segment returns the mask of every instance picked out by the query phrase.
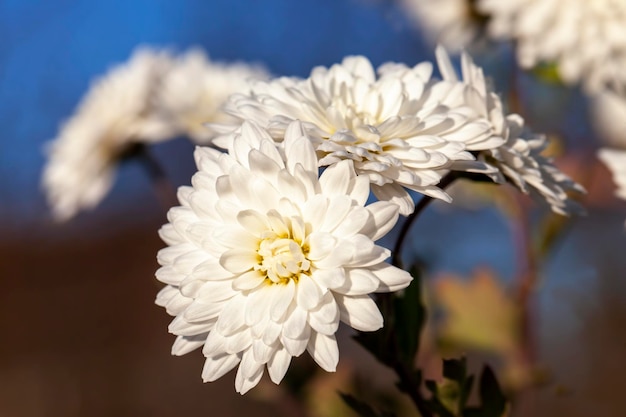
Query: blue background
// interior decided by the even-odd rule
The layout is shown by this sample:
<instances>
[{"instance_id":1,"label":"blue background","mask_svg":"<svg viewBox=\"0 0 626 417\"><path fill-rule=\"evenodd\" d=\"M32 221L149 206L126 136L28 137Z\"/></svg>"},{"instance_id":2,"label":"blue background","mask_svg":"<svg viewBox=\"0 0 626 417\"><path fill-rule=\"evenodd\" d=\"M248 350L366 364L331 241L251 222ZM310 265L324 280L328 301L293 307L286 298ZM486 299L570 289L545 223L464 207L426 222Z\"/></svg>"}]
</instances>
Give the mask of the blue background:
<instances>
[{"instance_id":1,"label":"blue background","mask_svg":"<svg viewBox=\"0 0 626 417\"><path fill-rule=\"evenodd\" d=\"M44 159L43 144L55 136L60 122L70 116L92 80L116 63L124 62L137 45L144 44L183 50L191 46L202 46L214 60L240 60L263 63L273 74L306 76L314 65L329 65L349 54L366 54L375 65L388 60L413 62L430 53L412 33L399 11L385 3L365 3L354 0L293 1L289 0L254 1L221 0L63 1L18 1L5 0L0 3L0 206L5 219L9 215L15 224L30 223L47 215L44 199L39 190L39 182ZM122 170L112 195L104 203L115 205L119 196L145 188L136 174Z\"/></svg>"},{"instance_id":2,"label":"blue background","mask_svg":"<svg viewBox=\"0 0 626 417\"><path fill-rule=\"evenodd\" d=\"M364 54L376 66L387 61L399 61L411 65L424 60L433 61L433 48L422 40L419 32L401 9L393 1L377 0L231 0L43 1L5 0L0 3L0 232L19 239L27 235L73 238L112 232L143 222L151 226L164 220L164 210L155 194L148 177L139 164L130 163L120 166L113 188L95 210L80 213L67 224L53 223L40 186L40 178L45 159L44 144L56 136L60 123L71 115L92 81L113 66L126 60L138 44L182 50L199 45L215 60L257 62L265 66L275 75L293 75L306 77L314 66L332 64L351 54ZM442 238L436 241L414 240L415 251L429 254L435 266L467 273L478 264L491 263L504 277L511 274L514 263L508 247L509 237L506 222L493 210L460 213L445 221L450 227L440 228L442 214L427 213L420 232L428 235L439 233ZM584 118L584 102L576 92L549 85L537 87L535 79L518 72L519 89L524 92L524 115L535 130L562 133L572 146L589 141L589 130ZM194 169L191 144L183 139L156 145L153 151L175 186L188 183ZM507 46L492 45L488 52L474 55L501 92L508 90L511 71L515 71L513 55ZM476 234L479 230L482 237L469 246L456 237L460 234Z\"/></svg>"}]
</instances>

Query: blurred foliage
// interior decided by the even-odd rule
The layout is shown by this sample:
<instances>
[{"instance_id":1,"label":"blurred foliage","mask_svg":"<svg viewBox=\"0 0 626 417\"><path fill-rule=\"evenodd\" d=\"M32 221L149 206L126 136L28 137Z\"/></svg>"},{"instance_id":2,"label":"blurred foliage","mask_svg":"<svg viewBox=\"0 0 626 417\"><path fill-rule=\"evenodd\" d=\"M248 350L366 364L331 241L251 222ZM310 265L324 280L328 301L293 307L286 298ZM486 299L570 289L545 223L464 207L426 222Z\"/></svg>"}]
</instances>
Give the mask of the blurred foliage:
<instances>
[{"instance_id":1,"label":"blurred foliage","mask_svg":"<svg viewBox=\"0 0 626 417\"><path fill-rule=\"evenodd\" d=\"M397 387L411 398L422 416L459 417L501 417L507 414L508 405L493 371L488 367L483 368L479 385L479 406L467 406L475 377L468 374L465 358L443 360L443 379L439 381L428 380L423 383L431 395L429 399L423 395L422 372L416 365L416 357L420 343L420 336L426 321L426 311L423 304L421 274L418 268L412 268L413 282L403 292L396 294L384 294L377 300L387 324L377 332L360 333L354 338L382 363L394 370L399 379ZM488 346L495 340L494 348L515 350L517 345L516 333L518 316L514 303L505 295L492 274L483 271L467 286L451 278L443 284L443 294L453 318L448 327L453 340L471 341L480 346ZM367 402L347 394L340 394L343 401L362 417L386 417L394 415L386 411L379 411ZM487 327L481 327L487 321Z\"/></svg>"},{"instance_id":2,"label":"blurred foliage","mask_svg":"<svg viewBox=\"0 0 626 417\"><path fill-rule=\"evenodd\" d=\"M440 308L444 311L445 317L440 329L441 342L445 345L467 348L474 348L499 353L512 353L518 348L520 341L520 312L513 299L502 286L492 271L484 268L475 272L473 276L466 280L458 277L450 276L441 277L434 287Z\"/></svg>"},{"instance_id":3,"label":"blurred foliage","mask_svg":"<svg viewBox=\"0 0 626 417\"><path fill-rule=\"evenodd\" d=\"M480 402L478 406L467 406L473 386L474 376L468 375L466 359L464 357L460 359L449 359L443 361L443 378L442 382L426 381L426 386L432 394L429 404L430 408L440 417L502 417L508 414L508 403L491 368L486 365L482 371L479 384L479 398Z\"/></svg>"},{"instance_id":4,"label":"blurred foliage","mask_svg":"<svg viewBox=\"0 0 626 417\"><path fill-rule=\"evenodd\" d=\"M342 400L360 416L365 417L394 417L395 414L388 412L379 412L375 410L372 406L363 401L359 400L350 394L340 393Z\"/></svg>"},{"instance_id":5,"label":"blurred foliage","mask_svg":"<svg viewBox=\"0 0 626 417\"><path fill-rule=\"evenodd\" d=\"M422 302L422 296L420 274L418 269L414 268L410 271L414 279L404 291L394 294L380 294L378 300L379 307L385 320L385 326L376 332L360 333L355 336L355 340L368 350L382 363L392 368L401 365L412 367L419 347L421 330L426 318L426 312ZM419 375L413 375L415 379L419 381Z\"/></svg>"},{"instance_id":6,"label":"blurred foliage","mask_svg":"<svg viewBox=\"0 0 626 417\"><path fill-rule=\"evenodd\" d=\"M531 72L534 77L543 82L548 84L561 85L563 84L559 73L558 65L555 63L549 63L545 62L539 64L532 68Z\"/></svg>"}]
</instances>

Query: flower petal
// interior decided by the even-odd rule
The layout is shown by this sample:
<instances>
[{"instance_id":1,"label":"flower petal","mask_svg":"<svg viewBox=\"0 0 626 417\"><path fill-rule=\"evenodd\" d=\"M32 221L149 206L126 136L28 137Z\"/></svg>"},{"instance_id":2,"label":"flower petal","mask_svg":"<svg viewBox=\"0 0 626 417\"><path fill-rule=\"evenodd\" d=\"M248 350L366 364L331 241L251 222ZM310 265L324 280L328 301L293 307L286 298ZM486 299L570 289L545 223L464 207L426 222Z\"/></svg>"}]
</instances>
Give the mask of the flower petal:
<instances>
[{"instance_id":1,"label":"flower petal","mask_svg":"<svg viewBox=\"0 0 626 417\"><path fill-rule=\"evenodd\" d=\"M296 298L298 306L305 310L309 310L319 305L322 298L322 292L318 285L306 274L300 274L297 289L297 296Z\"/></svg>"},{"instance_id":2,"label":"flower petal","mask_svg":"<svg viewBox=\"0 0 626 417\"><path fill-rule=\"evenodd\" d=\"M333 291L345 295L361 295L375 292L379 287L380 282L376 275L375 275L367 269L363 268L346 268L346 279L342 286L334 288Z\"/></svg>"},{"instance_id":3,"label":"flower petal","mask_svg":"<svg viewBox=\"0 0 626 417\"><path fill-rule=\"evenodd\" d=\"M226 354L216 357L208 357L205 361L202 373L203 382L212 382L224 375L240 363L240 359L238 355L231 355Z\"/></svg>"},{"instance_id":4,"label":"flower petal","mask_svg":"<svg viewBox=\"0 0 626 417\"><path fill-rule=\"evenodd\" d=\"M344 296L340 294L335 294L335 298L339 308L341 320L355 329L362 331L374 331L380 329L383 325L383 318L375 303L368 295L352 296Z\"/></svg>"},{"instance_id":5,"label":"flower petal","mask_svg":"<svg viewBox=\"0 0 626 417\"><path fill-rule=\"evenodd\" d=\"M406 288L411 282L413 278L410 273L387 263L384 262L370 267L369 271L375 275L380 281L379 287L375 292L394 292Z\"/></svg>"},{"instance_id":6,"label":"flower petal","mask_svg":"<svg viewBox=\"0 0 626 417\"><path fill-rule=\"evenodd\" d=\"M311 337L307 346L307 350L318 365L328 372L335 372L339 357L338 347L334 335L325 335L317 333L312 333Z\"/></svg>"},{"instance_id":7,"label":"flower petal","mask_svg":"<svg viewBox=\"0 0 626 417\"><path fill-rule=\"evenodd\" d=\"M388 233L395 225L399 216L399 207L395 204L382 201L378 201L366 206L372 216L364 226L360 233L366 235L373 241L377 240Z\"/></svg>"},{"instance_id":8,"label":"flower petal","mask_svg":"<svg viewBox=\"0 0 626 417\"><path fill-rule=\"evenodd\" d=\"M274 354L270 360L267 365L268 371L270 378L275 384L279 384L281 382L287 371L292 357L284 347L275 351Z\"/></svg>"},{"instance_id":9,"label":"flower petal","mask_svg":"<svg viewBox=\"0 0 626 417\"><path fill-rule=\"evenodd\" d=\"M172 355L181 356L199 348L199 347L203 346L207 338L207 334L201 334L194 336L178 336L172 347L171 351Z\"/></svg>"},{"instance_id":10,"label":"flower petal","mask_svg":"<svg viewBox=\"0 0 626 417\"><path fill-rule=\"evenodd\" d=\"M225 269L236 274L242 273L251 269L258 263L258 255L256 251L245 249L229 249L222 254L219 261L221 266Z\"/></svg>"}]
</instances>

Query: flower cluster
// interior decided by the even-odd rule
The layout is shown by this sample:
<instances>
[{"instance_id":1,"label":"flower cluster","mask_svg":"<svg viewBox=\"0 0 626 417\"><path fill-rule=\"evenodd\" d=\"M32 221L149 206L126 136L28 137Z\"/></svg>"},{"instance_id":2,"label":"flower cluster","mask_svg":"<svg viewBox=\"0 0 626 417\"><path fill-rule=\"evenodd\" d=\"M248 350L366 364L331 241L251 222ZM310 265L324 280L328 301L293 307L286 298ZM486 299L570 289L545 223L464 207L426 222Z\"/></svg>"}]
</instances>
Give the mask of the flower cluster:
<instances>
[{"instance_id":1,"label":"flower cluster","mask_svg":"<svg viewBox=\"0 0 626 417\"><path fill-rule=\"evenodd\" d=\"M524 130L522 117L513 114L507 115L498 96L489 88L480 69L464 53L463 64L463 79L459 80L443 48L438 48L438 59L442 80L432 78L432 65L426 61L411 68L395 63L384 64L378 70L378 78L369 60L360 56L349 57L329 68L316 67L308 79L281 78L253 84L250 95L234 94L223 109L240 121L251 120L266 128L279 143L289 122L301 119L315 144L320 166L329 166L343 160L352 160L357 174L367 176L378 199L398 203L402 215L410 215L415 205L407 189L447 201L450 197L437 185L449 170L485 173L499 183L508 180L525 192L530 188L546 200L555 212L563 214L575 209L565 191L582 189L541 156L546 142L543 136L532 135ZM218 146L226 148L239 125L213 125L219 134L213 142Z\"/></svg>"},{"instance_id":2,"label":"flower cluster","mask_svg":"<svg viewBox=\"0 0 626 417\"><path fill-rule=\"evenodd\" d=\"M174 60L167 75L163 80L154 101L157 113L168 120L171 125L177 130L177 135L186 135L197 143L207 143L211 138L210 131L203 125L208 122L224 122L229 120L229 116L221 111L221 106L228 97L235 92L245 92L248 88L248 79L266 79L268 75L263 68L242 63L226 64L218 62L211 62L203 51L199 49L193 49Z\"/></svg>"},{"instance_id":3,"label":"flower cluster","mask_svg":"<svg viewBox=\"0 0 626 417\"><path fill-rule=\"evenodd\" d=\"M440 43L449 50L458 51L473 41L478 35L480 27L473 14L472 3L468 0L401 0L400 4L407 12L409 16L424 33L424 34L433 44Z\"/></svg>"},{"instance_id":4,"label":"flower cluster","mask_svg":"<svg viewBox=\"0 0 626 417\"><path fill-rule=\"evenodd\" d=\"M541 154L547 146L547 141L544 135L534 134L525 129L522 117L516 114L506 114L500 98L492 89L485 79L482 70L476 66L467 52L462 54L462 81L459 80L447 54L440 46L436 51L439 67L445 81L455 85L460 82L468 89L464 94L457 94L446 99L446 103L453 106L448 100L465 100L473 109L490 122L495 136L503 140L502 144L485 149L471 149L479 150L477 158L494 168L494 172L490 175L494 181L500 183L507 180L525 193L531 193L545 200L554 212L564 215L575 212L580 214L583 210L577 203L568 197L568 192L584 193L584 188L554 166L551 160Z\"/></svg>"},{"instance_id":5,"label":"flower cluster","mask_svg":"<svg viewBox=\"0 0 626 417\"><path fill-rule=\"evenodd\" d=\"M622 149L617 149L603 148L598 151L598 157L607 167L611 173L615 184L617 185L616 196L626 200L626 151Z\"/></svg>"},{"instance_id":6,"label":"flower cluster","mask_svg":"<svg viewBox=\"0 0 626 417\"><path fill-rule=\"evenodd\" d=\"M116 164L134 144L160 142L183 134L199 141L207 138L201 123L224 120L218 109L228 94L245 89L245 79L253 77L266 78L265 72L259 69L238 64L231 67L223 64L212 64L200 51L192 51L178 58L165 51L143 48L136 51L126 63L114 68L105 76L95 82L80 104L75 114L63 125L57 138L48 145L49 162L45 168L42 182L55 217L60 220L69 219L81 210L93 207L103 198L112 185Z\"/></svg>"},{"instance_id":7,"label":"flower cluster","mask_svg":"<svg viewBox=\"0 0 626 417\"><path fill-rule=\"evenodd\" d=\"M168 212L169 223L160 230L160 235L169 246L159 252L157 278L168 285L158 295L157 302L175 317L168 329L177 336L171 353L181 355L202 346L206 361L202 374L204 381L214 381L239 364L235 382L236 390L243 394L258 383L266 366L273 383L281 381L293 357L307 351L324 370L334 371L339 358L335 334L340 321L358 330L371 331L381 328L384 320L369 293L394 291L406 287L412 279L408 273L384 262L390 255L388 250L373 243L392 228L398 218L398 207L389 201L366 204L369 194L369 182L366 177L356 175L352 160L343 160L318 175L318 161L311 141L301 123L296 121L286 127L282 148L278 150L268 132L251 122L245 122L226 153L207 148L197 148L195 155L198 171L192 179L192 187L180 187L178 195L181 205Z\"/></svg>"},{"instance_id":8,"label":"flower cluster","mask_svg":"<svg viewBox=\"0 0 626 417\"><path fill-rule=\"evenodd\" d=\"M491 36L500 39L514 39L517 43L517 55L521 66L528 68L544 62L557 63L560 76L566 83L582 83L588 91L595 92L607 88L622 93L626 92L626 3L622 0L478 0L476 6L480 12L490 16L488 29Z\"/></svg>"},{"instance_id":9,"label":"flower cluster","mask_svg":"<svg viewBox=\"0 0 626 417\"><path fill-rule=\"evenodd\" d=\"M372 185L372 192L381 200L392 201L400 206L400 214L407 215L413 211L413 199L406 189L448 201L450 197L437 186L448 167L455 161L465 161L479 169L482 165L466 150L465 142L480 143L491 139L490 127L486 121L475 118L471 109L465 106L451 108L441 103L437 83L431 80L432 64L426 62L416 66L409 72L403 72L400 65L388 64L378 69L381 77L377 77L369 60L361 56L352 56L329 68L317 67L306 80L283 78L254 84L250 95L236 94L225 104L225 111L241 120L252 120L268 129L276 141L280 141L289 122L301 119L312 138L318 154L320 166L328 166L347 159L352 160L357 173L368 177ZM214 141L217 146L227 147L230 137L227 133ZM223 132L236 131L237 125L213 127Z\"/></svg>"},{"instance_id":10,"label":"flower cluster","mask_svg":"<svg viewBox=\"0 0 626 417\"><path fill-rule=\"evenodd\" d=\"M566 213L574 208L565 191L580 189L540 154L546 139L524 133L522 117L506 114L498 96L490 89L481 71L466 54L462 57L463 77L459 79L444 49L438 49L437 56L442 80L432 77L432 64L425 62L412 67L390 62L376 71L363 56L352 56L329 68L316 67L308 79L285 77L251 83L250 94L233 94L223 108L232 119L211 125L214 144L228 151L198 147L195 154L198 171L192 179L192 186L178 189L179 206L171 209L160 234L168 246L159 252L157 279L168 285L158 295L156 302L175 318L168 329L177 336L171 352L179 356L201 347L206 360L202 375L205 381L213 381L238 366L235 382L237 392L245 393L259 382L266 367L273 383L280 383L292 359L306 350L324 370L334 371L339 357L335 334L341 321L359 331L375 331L384 324L381 314L371 297L372 293L397 291L410 285L410 274L385 262L391 252L375 243L394 226L400 214L409 215L414 209L414 200L406 189L448 201L448 195L438 185L450 171L488 174L495 182L510 181L523 191L534 190L558 213ZM366 204L371 191L378 201Z\"/></svg>"}]
</instances>

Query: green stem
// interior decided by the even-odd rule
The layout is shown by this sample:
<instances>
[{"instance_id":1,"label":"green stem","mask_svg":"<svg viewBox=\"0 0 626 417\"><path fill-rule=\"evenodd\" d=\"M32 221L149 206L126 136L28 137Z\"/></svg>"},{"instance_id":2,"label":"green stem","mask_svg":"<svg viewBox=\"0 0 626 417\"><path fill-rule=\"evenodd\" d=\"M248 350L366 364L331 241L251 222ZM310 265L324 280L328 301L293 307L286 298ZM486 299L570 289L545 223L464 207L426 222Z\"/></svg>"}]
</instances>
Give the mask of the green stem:
<instances>
[{"instance_id":1,"label":"green stem","mask_svg":"<svg viewBox=\"0 0 626 417\"><path fill-rule=\"evenodd\" d=\"M404 223L401 228L393 250L392 261L392 265L402 268L401 254L403 246L409 231L414 221L419 215L433 200L433 198L429 196L424 196L416 205L415 210L409 216ZM448 186L458 177L457 173L452 171L443 177L438 185L442 190Z\"/></svg>"},{"instance_id":2,"label":"green stem","mask_svg":"<svg viewBox=\"0 0 626 417\"><path fill-rule=\"evenodd\" d=\"M420 388L421 382L415 378L413 371L407 367L409 366L398 358L401 356L399 351L396 338L392 336L390 340L391 344L390 348L393 353L393 362L391 366L399 379L399 385L402 389L412 400L422 417L431 417L434 416L428 406L427 400L422 396ZM433 198L425 195L417 204L413 212L405 221L400 231L393 250L392 265L402 268L401 254L403 246L409 231L414 221L425 208L429 205ZM381 310L386 312L388 317L393 314L392 300L393 294L381 294L380 297ZM456 173L450 172L443 178L439 184L440 188L444 188L451 184L457 177Z\"/></svg>"},{"instance_id":3,"label":"green stem","mask_svg":"<svg viewBox=\"0 0 626 417\"><path fill-rule=\"evenodd\" d=\"M138 161L146 171L152 182L155 192L163 207L167 209L174 206L178 205L175 188L169 180L161 165L151 153L145 144L141 143L135 143L122 155L122 160L129 160L134 159Z\"/></svg>"}]
</instances>

